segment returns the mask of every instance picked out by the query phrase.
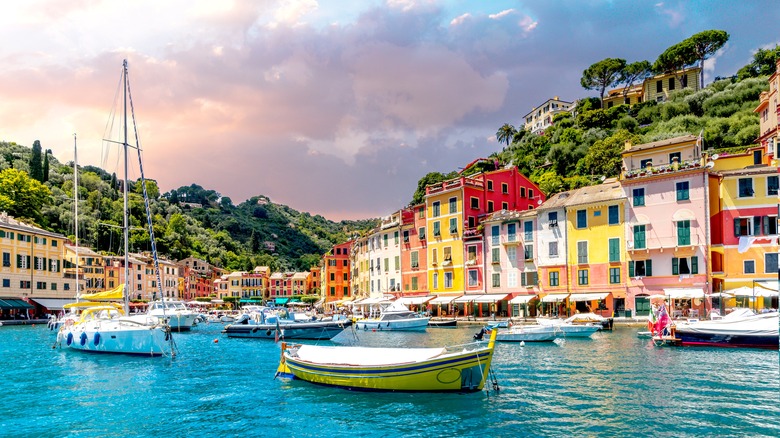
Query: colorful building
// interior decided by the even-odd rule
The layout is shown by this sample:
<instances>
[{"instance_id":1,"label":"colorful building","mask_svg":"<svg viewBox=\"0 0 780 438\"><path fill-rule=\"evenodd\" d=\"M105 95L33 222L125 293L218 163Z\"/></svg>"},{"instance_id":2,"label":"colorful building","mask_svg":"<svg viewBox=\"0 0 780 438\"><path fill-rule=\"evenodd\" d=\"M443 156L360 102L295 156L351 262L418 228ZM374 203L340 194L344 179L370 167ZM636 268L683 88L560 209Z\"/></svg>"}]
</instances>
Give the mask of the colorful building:
<instances>
[{"instance_id":1,"label":"colorful building","mask_svg":"<svg viewBox=\"0 0 780 438\"><path fill-rule=\"evenodd\" d=\"M352 252L353 241L349 241L344 243L334 246L330 252L323 257L322 295L327 303L337 302L352 298L351 289L351 270L350 256Z\"/></svg>"},{"instance_id":2,"label":"colorful building","mask_svg":"<svg viewBox=\"0 0 780 438\"><path fill-rule=\"evenodd\" d=\"M552 126L555 115L564 112L571 112L574 108L574 102L560 100L558 96L546 101L533 109L523 117L525 130L535 134L543 134L546 129Z\"/></svg>"},{"instance_id":3,"label":"colorful building","mask_svg":"<svg viewBox=\"0 0 780 438\"><path fill-rule=\"evenodd\" d=\"M401 229L402 237L401 260L403 296L425 296L429 294L427 270L428 268L427 253L426 211L424 203L402 210L402 222Z\"/></svg>"},{"instance_id":4,"label":"colorful building","mask_svg":"<svg viewBox=\"0 0 780 438\"><path fill-rule=\"evenodd\" d=\"M765 153L769 158L769 164L773 166L777 167L777 149L780 142L778 127L779 126L780 102L780 93L778 90L780 87L780 58L776 64L776 69L769 79L769 90L761 93L758 107L753 111L759 114L759 132L758 143L762 146Z\"/></svg>"}]
</instances>

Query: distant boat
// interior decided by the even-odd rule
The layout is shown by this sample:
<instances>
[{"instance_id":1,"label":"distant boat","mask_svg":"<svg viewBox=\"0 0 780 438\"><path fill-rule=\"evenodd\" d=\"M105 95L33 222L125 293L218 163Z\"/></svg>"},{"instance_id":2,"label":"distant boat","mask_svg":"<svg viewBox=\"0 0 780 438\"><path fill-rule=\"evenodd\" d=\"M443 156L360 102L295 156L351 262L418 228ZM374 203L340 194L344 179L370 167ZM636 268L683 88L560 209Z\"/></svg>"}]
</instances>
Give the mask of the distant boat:
<instances>
[{"instance_id":1,"label":"distant boat","mask_svg":"<svg viewBox=\"0 0 780 438\"><path fill-rule=\"evenodd\" d=\"M515 325L505 329L493 329L492 331L497 333L496 340L502 342L551 342L557 337L559 330L556 326L548 325L549 326L539 325Z\"/></svg>"},{"instance_id":2,"label":"distant boat","mask_svg":"<svg viewBox=\"0 0 780 438\"><path fill-rule=\"evenodd\" d=\"M442 392L475 392L483 389L490 370L496 335L494 330L487 345L483 342L439 348L381 348L338 346L292 345L282 344L282 354L276 376L303 380L314 383L351 389L379 391Z\"/></svg>"},{"instance_id":3,"label":"distant boat","mask_svg":"<svg viewBox=\"0 0 780 438\"><path fill-rule=\"evenodd\" d=\"M589 338L596 332L602 329L602 325L600 324L589 323L577 324L570 322L571 318L565 320L559 319L554 319L538 318L537 321L539 325L548 326L554 326L560 330L556 333L560 337L575 338Z\"/></svg>"},{"instance_id":4,"label":"distant boat","mask_svg":"<svg viewBox=\"0 0 780 438\"><path fill-rule=\"evenodd\" d=\"M428 325L430 318L421 316L418 314L409 310L404 304L396 301L381 312L379 318L370 318L359 320L355 323L358 330L394 330L417 331L425 331Z\"/></svg>"},{"instance_id":5,"label":"distant boat","mask_svg":"<svg viewBox=\"0 0 780 438\"><path fill-rule=\"evenodd\" d=\"M241 315L235 323L225 326L223 331L228 337L237 338L291 339L330 340L352 324L350 319L332 319L314 320L310 318L306 319L283 318L264 309Z\"/></svg>"},{"instance_id":6,"label":"distant boat","mask_svg":"<svg viewBox=\"0 0 780 438\"><path fill-rule=\"evenodd\" d=\"M601 330L612 330L614 318L606 318L593 313L577 313L566 319L554 318L537 318L536 320L538 324L547 325L559 325L563 323L578 325L598 325Z\"/></svg>"},{"instance_id":7,"label":"distant boat","mask_svg":"<svg viewBox=\"0 0 780 438\"><path fill-rule=\"evenodd\" d=\"M428 326L436 328L455 327L457 326L457 321L456 319L452 319L436 320L430 319L428 322Z\"/></svg>"},{"instance_id":8,"label":"distant boat","mask_svg":"<svg viewBox=\"0 0 780 438\"><path fill-rule=\"evenodd\" d=\"M168 324L172 331L189 331L195 324L198 314L188 309L182 301L174 300L159 300L151 303L146 313L147 315L156 317L167 320Z\"/></svg>"}]
</instances>

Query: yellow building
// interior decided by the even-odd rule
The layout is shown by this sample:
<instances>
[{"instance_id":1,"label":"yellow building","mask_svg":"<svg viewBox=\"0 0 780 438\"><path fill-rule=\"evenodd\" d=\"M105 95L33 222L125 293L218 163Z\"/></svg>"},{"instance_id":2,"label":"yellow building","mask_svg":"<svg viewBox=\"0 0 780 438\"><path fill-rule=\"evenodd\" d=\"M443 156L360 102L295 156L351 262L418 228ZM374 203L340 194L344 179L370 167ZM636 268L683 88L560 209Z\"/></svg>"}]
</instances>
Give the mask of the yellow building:
<instances>
[{"instance_id":1,"label":"yellow building","mask_svg":"<svg viewBox=\"0 0 780 438\"><path fill-rule=\"evenodd\" d=\"M62 272L62 261L64 252L65 236L47 231L21 222L3 212L0 216L0 250L2 254L2 265L0 269L0 302L0 319L9 318L18 313L44 313L48 310L59 310L51 299L74 299L75 283L64 278ZM33 302L38 304L35 309Z\"/></svg>"},{"instance_id":2,"label":"yellow building","mask_svg":"<svg viewBox=\"0 0 780 438\"><path fill-rule=\"evenodd\" d=\"M699 82L700 72L700 67L693 67L684 71L680 71L673 73L667 73L654 76L645 80L643 84L643 97L644 101L652 101L663 102L669 99L671 93L688 88L695 90L699 90L702 86Z\"/></svg>"},{"instance_id":3,"label":"yellow building","mask_svg":"<svg viewBox=\"0 0 780 438\"><path fill-rule=\"evenodd\" d=\"M430 187L425 199L427 215L426 220L427 238L428 283L431 294L462 295L464 291L464 261L462 236L463 232L462 214L463 202L463 185L471 184L469 178L460 178L449 183L439 186L433 191Z\"/></svg>"},{"instance_id":4,"label":"yellow building","mask_svg":"<svg viewBox=\"0 0 780 438\"><path fill-rule=\"evenodd\" d=\"M572 192L565 204L567 247L567 283L570 287L567 307L569 311L590 312L609 314L616 308L623 308L625 304L627 275L626 269L625 224L626 197L620 183L615 179L606 179L603 184L585 187Z\"/></svg>"}]
</instances>

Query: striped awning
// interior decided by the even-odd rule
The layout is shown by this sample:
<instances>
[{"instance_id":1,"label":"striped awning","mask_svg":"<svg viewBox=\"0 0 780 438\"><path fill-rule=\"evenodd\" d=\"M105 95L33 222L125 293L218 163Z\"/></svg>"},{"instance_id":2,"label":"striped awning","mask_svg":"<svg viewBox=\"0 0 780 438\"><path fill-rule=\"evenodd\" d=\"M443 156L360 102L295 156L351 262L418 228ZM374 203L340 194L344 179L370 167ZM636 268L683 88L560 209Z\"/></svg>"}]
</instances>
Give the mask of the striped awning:
<instances>
[{"instance_id":1,"label":"striped awning","mask_svg":"<svg viewBox=\"0 0 780 438\"><path fill-rule=\"evenodd\" d=\"M479 295L471 295L475 298L472 300L476 303L492 303L500 301L505 300L509 294L481 294Z\"/></svg>"},{"instance_id":2,"label":"striped awning","mask_svg":"<svg viewBox=\"0 0 780 438\"><path fill-rule=\"evenodd\" d=\"M0 309L30 309L34 308L34 306L21 299L13 298L0 298Z\"/></svg>"},{"instance_id":3,"label":"striped awning","mask_svg":"<svg viewBox=\"0 0 780 438\"><path fill-rule=\"evenodd\" d=\"M570 295L569 300L575 302L580 301L587 301L602 300L606 298L610 293L576 293Z\"/></svg>"}]
</instances>

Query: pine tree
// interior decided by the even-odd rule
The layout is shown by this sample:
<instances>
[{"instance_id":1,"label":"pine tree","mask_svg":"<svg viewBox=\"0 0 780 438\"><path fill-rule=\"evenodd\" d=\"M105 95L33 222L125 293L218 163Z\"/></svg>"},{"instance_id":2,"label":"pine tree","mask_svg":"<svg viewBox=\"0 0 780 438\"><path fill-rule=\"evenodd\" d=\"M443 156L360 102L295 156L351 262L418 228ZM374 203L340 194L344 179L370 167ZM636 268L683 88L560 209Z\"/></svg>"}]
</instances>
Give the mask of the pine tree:
<instances>
[{"instance_id":1,"label":"pine tree","mask_svg":"<svg viewBox=\"0 0 780 438\"><path fill-rule=\"evenodd\" d=\"M49 179L49 166L50 168L49 159L49 154L51 154L51 150L47 149L44 156L43 169L43 181L41 182L47 182Z\"/></svg>"},{"instance_id":2,"label":"pine tree","mask_svg":"<svg viewBox=\"0 0 780 438\"><path fill-rule=\"evenodd\" d=\"M43 172L41 158L42 149L39 140L35 140L33 144L32 151L32 156L30 162L30 176L34 179L40 182L43 182Z\"/></svg>"}]
</instances>

